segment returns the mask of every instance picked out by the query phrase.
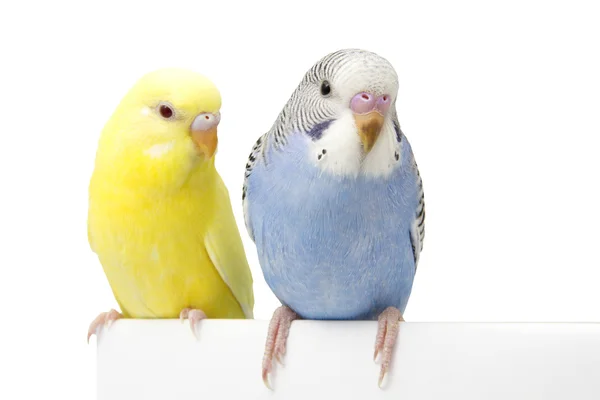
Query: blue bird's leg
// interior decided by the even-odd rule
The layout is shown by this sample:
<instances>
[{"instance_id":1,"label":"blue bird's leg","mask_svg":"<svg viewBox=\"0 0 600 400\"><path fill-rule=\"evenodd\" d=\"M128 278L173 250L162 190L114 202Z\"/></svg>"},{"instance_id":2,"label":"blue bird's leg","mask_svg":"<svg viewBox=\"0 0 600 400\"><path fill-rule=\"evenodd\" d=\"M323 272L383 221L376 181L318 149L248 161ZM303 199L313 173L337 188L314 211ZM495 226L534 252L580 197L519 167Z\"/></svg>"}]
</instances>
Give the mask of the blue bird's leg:
<instances>
[{"instance_id":1,"label":"blue bird's leg","mask_svg":"<svg viewBox=\"0 0 600 400\"><path fill-rule=\"evenodd\" d=\"M378 322L378 329L375 346L374 359L375 361L380 353L382 354L381 363L381 369L378 384L381 387L382 382L389 368L392 356L392 352L395 344L399 328L400 321L404 321L402 314L396 307L388 307L379 315Z\"/></svg>"},{"instance_id":2,"label":"blue bird's leg","mask_svg":"<svg viewBox=\"0 0 600 400\"><path fill-rule=\"evenodd\" d=\"M282 358L286 351L286 344L291 324L294 320L299 319L299 315L290 308L286 306L281 306L275 310L269 325L262 367L262 375L263 381L267 388L272 389L268 380L268 375L272 368L272 362L274 357L283 366Z\"/></svg>"}]
</instances>

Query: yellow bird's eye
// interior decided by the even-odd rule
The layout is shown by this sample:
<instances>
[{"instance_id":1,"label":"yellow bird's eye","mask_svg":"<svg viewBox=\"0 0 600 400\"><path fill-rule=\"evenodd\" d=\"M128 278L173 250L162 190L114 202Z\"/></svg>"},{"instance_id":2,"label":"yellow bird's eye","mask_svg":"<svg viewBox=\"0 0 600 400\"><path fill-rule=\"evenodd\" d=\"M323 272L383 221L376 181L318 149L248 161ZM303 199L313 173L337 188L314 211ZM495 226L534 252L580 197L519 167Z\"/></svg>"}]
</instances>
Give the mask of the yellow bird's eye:
<instances>
[{"instance_id":1,"label":"yellow bird's eye","mask_svg":"<svg viewBox=\"0 0 600 400\"><path fill-rule=\"evenodd\" d=\"M158 111L162 118L167 119L167 120L172 119L175 114L174 110L173 109L170 105L164 104L160 104L158 107Z\"/></svg>"}]
</instances>

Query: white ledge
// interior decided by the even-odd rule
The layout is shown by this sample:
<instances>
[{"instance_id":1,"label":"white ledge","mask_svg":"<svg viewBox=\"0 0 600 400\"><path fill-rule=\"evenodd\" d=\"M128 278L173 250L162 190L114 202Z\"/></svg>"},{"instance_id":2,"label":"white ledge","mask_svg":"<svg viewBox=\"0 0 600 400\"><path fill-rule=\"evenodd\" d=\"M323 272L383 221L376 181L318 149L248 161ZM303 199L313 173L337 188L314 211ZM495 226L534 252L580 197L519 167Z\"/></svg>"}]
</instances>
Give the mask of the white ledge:
<instances>
[{"instance_id":1,"label":"white ledge","mask_svg":"<svg viewBox=\"0 0 600 400\"><path fill-rule=\"evenodd\" d=\"M390 372L381 390L376 386L380 367L372 361L376 322L295 321L291 328L284 368L277 364L271 380L274 391L267 390L261 379L261 364L268 321L248 320L208 320L200 323L199 340L195 339L187 322L183 324L176 320L119 320L98 336L98 400L261 399L367 399L384 398L419 400L423 399L500 400L600 399L600 323L402 323Z\"/></svg>"}]
</instances>

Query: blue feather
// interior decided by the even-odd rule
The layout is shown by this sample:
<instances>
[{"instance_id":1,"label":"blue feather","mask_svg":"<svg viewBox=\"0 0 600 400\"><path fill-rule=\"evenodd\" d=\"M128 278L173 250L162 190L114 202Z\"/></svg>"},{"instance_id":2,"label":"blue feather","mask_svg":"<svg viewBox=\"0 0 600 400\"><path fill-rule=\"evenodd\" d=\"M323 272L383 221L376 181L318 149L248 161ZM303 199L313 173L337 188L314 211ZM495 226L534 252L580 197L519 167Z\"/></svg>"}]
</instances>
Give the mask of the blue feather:
<instances>
[{"instance_id":1,"label":"blue feather","mask_svg":"<svg viewBox=\"0 0 600 400\"><path fill-rule=\"evenodd\" d=\"M359 176L355 177L335 176L321 170L310 156L311 137L303 134L292 134L283 149L265 148L266 164L263 159L258 160L247 182L247 209L249 228L252 232L265 280L278 299L306 319L375 319L387 306L393 306L404 312L411 292L416 268L410 232L419 202L418 178L410 145L404 137L400 152L400 161L388 177Z\"/></svg>"}]
</instances>

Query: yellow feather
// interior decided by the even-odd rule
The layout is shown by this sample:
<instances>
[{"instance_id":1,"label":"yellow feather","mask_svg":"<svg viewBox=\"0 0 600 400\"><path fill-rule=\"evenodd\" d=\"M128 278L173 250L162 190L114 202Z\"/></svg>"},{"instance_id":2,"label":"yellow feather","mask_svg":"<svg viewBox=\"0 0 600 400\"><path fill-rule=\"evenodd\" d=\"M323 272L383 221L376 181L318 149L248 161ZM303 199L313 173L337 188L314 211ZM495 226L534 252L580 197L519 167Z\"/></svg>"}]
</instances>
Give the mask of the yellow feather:
<instances>
[{"instance_id":1,"label":"yellow feather","mask_svg":"<svg viewBox=\"0 0 600 400\"><path fill-rule=\"evenodd\" d=\"M220 111L221 99L218 90L206 77L186 70L164 69L148 74L138 81L121 102L102 132L89 188L88 239L93 250L98 256L116 299L125 317L142 318L176 318L185 307L202 309L209 318L252 318L254 302L251 275L238 229L232 211L228 192L214 166L214 158L204 159L196 150L189 134L191 122L199 113ZM175 110L176 118L167 121L158 114L157 106L167 101Z\"/></svg>"}]
</instances>

